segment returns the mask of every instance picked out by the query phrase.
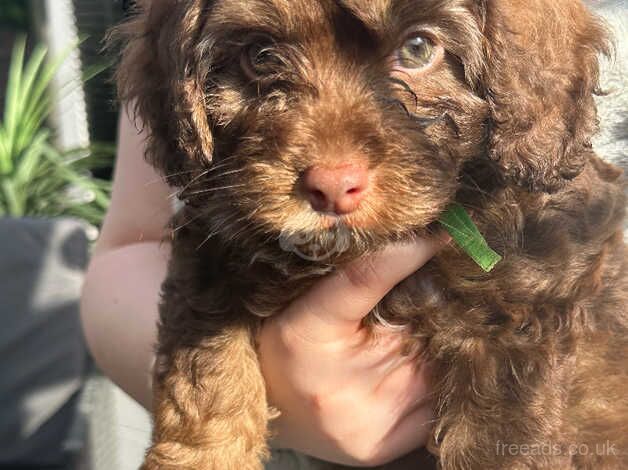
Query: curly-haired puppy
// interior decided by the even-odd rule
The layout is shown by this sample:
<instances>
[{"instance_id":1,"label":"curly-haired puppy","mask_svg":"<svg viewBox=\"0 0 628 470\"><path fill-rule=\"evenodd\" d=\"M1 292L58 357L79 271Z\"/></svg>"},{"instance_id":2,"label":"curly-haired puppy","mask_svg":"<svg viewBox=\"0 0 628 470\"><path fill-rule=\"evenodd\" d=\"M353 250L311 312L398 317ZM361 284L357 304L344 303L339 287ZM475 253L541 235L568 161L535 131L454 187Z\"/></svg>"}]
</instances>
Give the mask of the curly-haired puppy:
<instances>
[{"instance_id":1,"label":"curly-haired puppy","mask_svg":"<svg viewBox=\"0 0 628 470\"><path fill-rule=\"evenodd\" d=\"M576 0L152 0L116 32L126 42L118 74L120 91L149 130L147 158L181 193L185 206L174 219L173 254L163 291L155 381L154 438L144 469L259 470L267 454L269 411L254 338L262 320L279 312L323 275L390 242L428 234L443 211L455 200L467 208L492 247L505 259L488 275L462 252L451 245L412 278L394 288L376 308L382 320L404 326L410 347L432 364L436 421L429 447L444 470L534 469L628 469L628 321L625 246L621 235L626 200L621 172L595 155L590 142L597 125L593 98L598 82L598 54L609 52L605 28Z\"/></svg>"}]
</instances>

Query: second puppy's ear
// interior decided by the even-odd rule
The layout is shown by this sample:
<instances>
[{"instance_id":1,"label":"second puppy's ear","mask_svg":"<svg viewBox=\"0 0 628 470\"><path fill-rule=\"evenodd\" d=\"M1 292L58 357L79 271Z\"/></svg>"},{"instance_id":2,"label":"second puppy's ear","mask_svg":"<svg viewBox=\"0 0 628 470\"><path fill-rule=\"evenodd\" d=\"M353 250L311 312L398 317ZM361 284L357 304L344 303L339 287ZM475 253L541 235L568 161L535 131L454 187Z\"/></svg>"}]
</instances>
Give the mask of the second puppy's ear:
<instances>
[{"instance_id":1,"label":"second puppy's ear","mask_svg":"<svg viewBox=\"0 0 628 470\"><path fill-rule=\"evenodd\" d=\"M210 119L206 107L204 92L205 74L201 65L203 51L199 51L198 43L207 13L210 0L173 1L169 0L143 0L138 2L134 14L128 22L113 30L111 34L112 40L121 42L123 46L121 57L116 74L119 98L129 106L128 112L133 112L138 120L147 127L148 137L146 159L167 177L170 184L179 185L185 182L181 176L188 168L211 163L213 148L213 142Z\"/></svg>"},{"instance_id":2,"label":"second puppy's ear","mask_svg":"<svg viewBox=\"0 0 628 470\"><path fill-rule=\"evenodd\" d=\"M567 181L577 176L583 169L587 156L591 151L591 139L597 128L597 116L593 96L598 86L598 56L600 52L608 54L610 49L605 28L578 0L484 0L483 5L487 62L483 80L484 90L491 109L489 154L503 171L505 179L534 191L556 191Z\"/></svg>"}]
</instances>

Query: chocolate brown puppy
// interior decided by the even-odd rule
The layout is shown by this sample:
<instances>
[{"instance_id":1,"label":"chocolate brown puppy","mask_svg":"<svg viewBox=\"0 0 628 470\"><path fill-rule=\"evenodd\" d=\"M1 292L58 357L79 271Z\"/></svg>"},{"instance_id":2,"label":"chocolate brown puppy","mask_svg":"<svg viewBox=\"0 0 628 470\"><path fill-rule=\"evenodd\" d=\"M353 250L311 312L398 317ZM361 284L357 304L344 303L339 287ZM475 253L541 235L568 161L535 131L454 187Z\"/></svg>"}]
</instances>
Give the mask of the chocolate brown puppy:
<instances>
[{"instance_id":1,"label":"chocolate brown puppy","mask_svg":"<svg viewBox=\"0 0 628 470\"><path fill-rule=\"evenodd\" d=\"M278 313L322 276L391 242L432 233L440 216L454 200L466 207L491 246L505 258L491 273L485 273L455 246L448 247L412 278L400 284L384 298L364 328L381 319L404 327L410 353L432 364L436 420L430 445L440 468L449 470L560 469L628 469L628 340L627 279L622 223L626 207L622 172L596 156L590 143L597 126L593 95L598 89L598 55L610 50L605 28L576 0L152 0L114 34L125 43L118 74L120 94L149 130L147 158L178 189L185 206L173 219L172 258L163 290L155 380L154 436L144 469L260 470L267 455L268 424L273 415L267 403L254 338L263 319Z\"/></svg>"}]
</instances>

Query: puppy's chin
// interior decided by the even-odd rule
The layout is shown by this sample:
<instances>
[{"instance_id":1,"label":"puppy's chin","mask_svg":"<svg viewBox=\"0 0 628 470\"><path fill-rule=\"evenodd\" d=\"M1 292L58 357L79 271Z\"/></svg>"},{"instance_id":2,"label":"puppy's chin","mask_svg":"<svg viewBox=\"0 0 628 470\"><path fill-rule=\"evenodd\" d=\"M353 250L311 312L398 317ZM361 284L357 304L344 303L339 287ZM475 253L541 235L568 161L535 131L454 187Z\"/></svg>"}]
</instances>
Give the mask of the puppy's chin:
<instances>
[{"instance_id":1,"label":"puppy's chin","mask_svg":"<svg viewBox=\"0 0 628 470\"><path fill-rule=\"evenodd\" d=\"M384 248L387 244L396 242L409 241L416 238L428 236L437 230L434 223L422 228L418 227L408 228L406 230L394 231L381 227L365 228L347 223L346 219L337 217L326 221L327 226L319 226L313 229L291 230L283 230L279 237L279 245L282 250L293 254L304 260L319 263L334 265L339 265Z\"/></svg>"}]
</instances>

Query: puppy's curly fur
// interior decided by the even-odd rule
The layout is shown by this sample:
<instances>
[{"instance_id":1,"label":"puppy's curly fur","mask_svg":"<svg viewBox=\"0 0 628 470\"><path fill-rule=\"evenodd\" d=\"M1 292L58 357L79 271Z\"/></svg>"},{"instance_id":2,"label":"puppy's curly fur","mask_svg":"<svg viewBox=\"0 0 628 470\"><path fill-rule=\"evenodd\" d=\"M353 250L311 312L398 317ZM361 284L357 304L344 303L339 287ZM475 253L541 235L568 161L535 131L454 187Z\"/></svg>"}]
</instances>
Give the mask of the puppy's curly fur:
<instances>
[{"instance_id":1,"label":"puppy's curly fur","mask_svg":"<svg viewBox=\"0 0 628 470\"><path fill-rule=\"evenodd\" d=\"M426 234L452 200L469 208L477 225L504 260L488 275L453 246L446 248L421 271L392 290L376 308L378 317L405 327L409 345L432 366L436 421L429 447L442 469L628 469L628 346L627 275L622 228L625 206L624 182L621 172L594 155L590 141L597 125L593 97L598 83L598 54L610 51L605 28L576 0L153 0L114 33L126 43L118 72L119 91L149 130L147 159L180 189L185 206L173 220L173 255L163 293L155 382L154 439L144 469L258 470L267 456L268 423L271 418L253 339L262 320L282 310L321 276L389 242ZM355 159L368 164L372 187L358 211L335 221L310 209L299 188L299 176L312 165L332 165ZM428 68L415 73L401 72L390 59L411 31L426 33L442 52ZM280 241L298 237L332 255L314 262L282 249ZM248 61L261 48L265 51L252 75ZM339 237L349 235L347 246L335 251ZM500 441L528 451L499 448Z\"/></svg>"}]
</instances>

